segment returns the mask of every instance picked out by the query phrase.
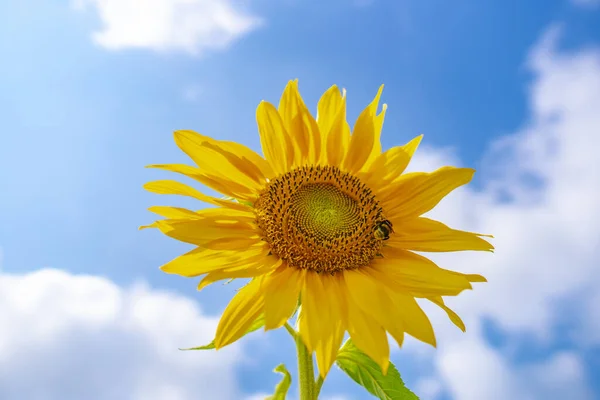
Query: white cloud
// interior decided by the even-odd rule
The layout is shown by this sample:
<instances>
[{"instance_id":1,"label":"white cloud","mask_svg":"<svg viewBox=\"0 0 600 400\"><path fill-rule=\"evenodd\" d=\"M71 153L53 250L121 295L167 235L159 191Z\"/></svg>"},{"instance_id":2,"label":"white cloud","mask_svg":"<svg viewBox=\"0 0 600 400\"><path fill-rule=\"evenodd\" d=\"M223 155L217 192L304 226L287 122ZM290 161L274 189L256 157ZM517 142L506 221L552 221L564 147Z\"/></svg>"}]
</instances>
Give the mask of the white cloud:
<instances>
[{"instance_id":1,"label":"white cloud","mask_svg":"<svg viewBox=\"0 0 600 400\"><path fill-rule=\"evenodd\" d=\"M589 344L600 343L600 329L598 329L598 321L600 321L600 290L589 296L589 300L583 309L582 316L583 328L586 334L581 339Z\"/></svg>"},{"instance_id":2,"label":"white cloud","mask_svg":"<svg viewBox=\"0 0 600 400\"><path fill-rule=\"evenodd\" d=\"M488 304L482 304L480 312L493 314L505 327L526 328L541 334L549 329L554 321L555 309L552 303L581 290L589 291L588 285L596 274L600 239L600 165L596 150L600 145L600 73L600 53L598 49L571 54L555 51L555 29L533 51L529 64L538 76L531 88L531 103L532 118L520 132L501 141L505 171L491 183L493 188L518 188L514 201L508 204L501 204L494 198L480 211L484 222L482 228L496 234L497 252L485 265L491 281L485 291L492 290L493 296ZM533 188L527 182L532 178L539 181L539 186Z\"/></svg>"},{"instance_id":3,"label":"white cloud","mask_svg":"<svg viewBox=\"0 0 600 400\"><path fill-rule=\"evenodd\" d=\"M260 26L262 20L245 10L239 3L228 0L72 0L75 7L81 9L88 5L95 7L103 26L100 31L94 33L93 37L95 42L108 49L114 50L130 48L141 48L159 51L182 51L196 55L208 50L223 49L239 38Z\"/></svg>"},{"instance_id":4,"label":"white cloud","mask_svg":"<svg viewBox=\"0 0 600 400\"><path fill-rule=\"evenodd\" d=\"M574 52L559 51L555 45L561 31L552 28L532 51L527 64L535 77L529 89L530 118L515 134L504 137L492 144L479 173L485 185L480 192L466 187L443 202L431 215L456 227L494 234L495 254L442 254L431 257L445 267L484 274L490 281L456 298L449 298L447 303L459 312L467 324L467 334L460 333L442 320L441 312L434 312L439 344L438 351L423 350L411 340L405 348L421 357L432 357L440 378L455 400L500 399L592 398L577 351L550 354L543 360L515 364L510 358L510 350L497 350L488 345L479 326L483 318L490 318L510 335L531 335L541 347L553 344L557 331L555 327L567 317L579 323L571 327L582 351L600 343L597 321L600 314L600 289L596 286L600 253L600 164L597 154L600 141L600 49L590 48ZM452 153L427 150L417 154L413 168L429 170L448 163L455 164ZM573 304L574 314L566 316L560 307Z\"/></svg>"},{"instance_id":5,"label":"white cloud","mask_svg":"<svg viewBox=\"0 0 600 400\"><path fill-rule=\"evenodd\" d=\"M524 366L514 366L504 357L500 353L489 347L479 339L472 336L456 342L444 350L437 361L437 366L444 377L455 399L466 400L497 400L514 399L525 400L558 399L574 399L581 400L592 399L592 395L586 386L582 363L576 354L569 352L555 354L540 362Z\"/></svg>"},{"instance_id":6,"label":"white cloud","mask_svg":"<svg viewBox=\"0 0 600 400\"><path fill-rule=\"evenodd\" d=\"M24 275L2 275L0 281L0 398L4 400L80 400L130 399L151 400L180 400L204 398L211 399L239 399L233 366L242 360L237 344L216 352L182 352L177 349L211 342L217 320L203 315L195 302L179 296L138 286L128 289L121 288L104 278L91 276L74 276L58 270L47 269Z\"/></svg>"},{"instance_id":7,"label":"white cloud","mask_svg":"<svg viewBox=\"0 0 600 400\"><path fill-rule=\"evenodd\" d=\"M454 343L444 351L438 361L438 368L448 384L449 388L455 399L466 400L475 400L484 399L488 400L525 399L519 395L516 382L516 377L508 367L500 355L475 338Z\"/></svg>"},{"instance_id":8,"label":"white cloud","mask_svg":"<svg viewBox=\"0 0 600 400\"><path fill-rule=\"evenodd\" d=\"M443 387L439 379L433 377L420 379L413 391L413 392L418 395L420 400L433 400L437 398L442 393Z\"/></svg>"},{"instance_id":9,"label":"white cloud","mask_svg":"<svg viewBox=\"0 0 600 400\"><path fill-rule=\"evenodd\" d=\"M270 396L272 396L272 394L264 393L260 393L258 394L254 394L246 397L244 400L264 400Z\"/></svg>"},{"instance_id":10,"label":"white cloud","mask_svg":"<svg viewBox=\"0 0 600 400\"><path fill-rule=\"evenodd\" d=\"M596 7L600 5L600 0L571 0L571 1L574 5L586 8L592 8Z\"/></svg>"}]
</instances>

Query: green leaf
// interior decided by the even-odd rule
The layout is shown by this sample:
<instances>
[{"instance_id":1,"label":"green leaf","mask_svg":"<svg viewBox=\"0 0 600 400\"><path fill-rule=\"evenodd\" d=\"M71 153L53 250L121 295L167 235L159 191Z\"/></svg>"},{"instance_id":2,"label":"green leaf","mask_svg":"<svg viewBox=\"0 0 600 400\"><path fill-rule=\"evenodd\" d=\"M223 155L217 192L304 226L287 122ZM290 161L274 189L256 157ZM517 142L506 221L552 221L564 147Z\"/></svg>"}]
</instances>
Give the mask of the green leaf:
<instances>
[{"instance_id":1,"label":"green leaf","mask_svg":"<svg viewBox=\"0 0 600 400\"><path fill-rule=\"evenodd\" d=\"M248 329L245 334L244 336L259 329L264 326L265 322L264 315L261 314L253 323ZM212 342L206 345L190 348L179 349L184 351L193 350L210 350L215 349L214 339Z\"/></svg>"},{"instance_id":2,"label":"green leaf","mask_svg":"<svg viewBox=\"0 0 600 400\"><path fill-rule=\"evenodd\" d=\"M336 361L336 365L358 384L362 386L373 395L382 400L420 400L417 396L405 386L398 371L391 362L385 377L380 367L369 357L358 349L349 338L339 351Z\"/></svg>"},{"instance_id":3,"label":"green leaf","mask_svg":"<svg viewBox=\"0 0 600 400\"><path fill-rule=\"evenodd\" d=\"M267 400L285 400L288 391L291 385L292 378L290 372L286 368L284 364L279 364L274 370L274 372L282 373L283 377L282 380L278 383L275 389L275 393L271 396L264 399Z\"/></svg>"}]
</instances>

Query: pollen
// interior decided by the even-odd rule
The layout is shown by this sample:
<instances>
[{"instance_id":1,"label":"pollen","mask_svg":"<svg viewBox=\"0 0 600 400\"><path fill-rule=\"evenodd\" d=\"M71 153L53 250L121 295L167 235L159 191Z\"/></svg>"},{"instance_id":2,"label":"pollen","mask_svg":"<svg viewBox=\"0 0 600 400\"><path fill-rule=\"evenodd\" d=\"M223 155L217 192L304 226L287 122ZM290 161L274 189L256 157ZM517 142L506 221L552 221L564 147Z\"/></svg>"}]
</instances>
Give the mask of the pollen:
<instances>
[{"instance_id":1,"label":"pollen","mask_svg":"<svg viewBox=\"0 0 600 400\"><path fill-rule=\"evenodd\" d=\"M287 262L290 267L334 274L345 269L355 269L365 266L379 254L383 241L375 236L374 229L380 221L385 220L382 209L372 191L356 177L332 166L306 166L292 170L270 181L260 195L254 205L257 218L257 223L263 234L264 239L270 244L272 253Z\"/></svg>"}]
</instances>

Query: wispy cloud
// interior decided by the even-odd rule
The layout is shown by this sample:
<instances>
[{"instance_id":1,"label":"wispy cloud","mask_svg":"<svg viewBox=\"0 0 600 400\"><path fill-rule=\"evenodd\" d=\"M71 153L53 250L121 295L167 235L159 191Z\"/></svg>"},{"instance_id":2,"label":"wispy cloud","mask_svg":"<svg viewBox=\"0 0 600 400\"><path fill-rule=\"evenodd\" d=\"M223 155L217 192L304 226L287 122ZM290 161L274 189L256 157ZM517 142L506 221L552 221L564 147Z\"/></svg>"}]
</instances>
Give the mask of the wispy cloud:
<instances>
[{"instance_id":1,"label":"wispy cloud","mask_svg":"<svg viewBox=\"0 0 600 400\"><path fill-rule=\"evenodd\" d=\"M570 0L574 5L586 8L594 8L600 6L600 0Z\"/></svg>"},{"instance_id":2,"label":"wispy cloud","mask_svg":"<svg viewBox=\"0 0 600 400\"><path fill-rule=\"evenodd\" d=\"M467 334L457 333L447 323L439 329L439 351L424 351L409 341L408 350L432 359L446 390L457 400L501 399L592 398L582 357L588 349L599 344L597 330L593 328L590 318L598 317L598 290L595 284L600 250L600 159L596 156L600 143L600 113L600 49L589 49L576 52L563 52L556 49L560 31L552 28L532 51L527 64L535 76L529 91L530 116L520 130L493 143L480 171L486 183L481 191L463 189L441 204L431 215L459 227L495 235L496 254L442 255L434 257L442 266L484 274L490 282L449 301L467 322ZM509 350L490 347L481 325L484 318L492 319L509 337L509 342L515 346L524 335L534 338L539 347L546 349L542 360L514 362ZM577 341L567 350L556 351L551 348L559 340L557 326L565 322L565 313L558 305L577 305L568 322ZM412 169L431 169L450 161L448 155L432 150L417 155Z\"/></svg>"},{"instance_id":3,"label":"wispy cloud","mask_svg":"<svg viewBox=\"0 0 600 400\"><path fill-rule=\"evenodd\" d=\"M103 47L112 50L139 48L160 51L180 51L195 55L201 54L209 50L225 49L238 38L252 31L261 25L262 20L239 5L227 0L71 0L76 9L82 9L90 6L96 10L102 23L102 28L93 34L94 41Z\"/></svg>"}]
</instances>

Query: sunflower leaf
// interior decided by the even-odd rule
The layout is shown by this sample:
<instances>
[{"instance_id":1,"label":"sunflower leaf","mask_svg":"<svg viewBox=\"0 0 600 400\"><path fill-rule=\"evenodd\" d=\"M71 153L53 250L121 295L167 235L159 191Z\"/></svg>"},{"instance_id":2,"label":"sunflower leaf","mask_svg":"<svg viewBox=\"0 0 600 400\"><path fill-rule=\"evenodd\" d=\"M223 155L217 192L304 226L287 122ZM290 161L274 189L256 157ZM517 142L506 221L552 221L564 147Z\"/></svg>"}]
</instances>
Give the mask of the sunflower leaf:
<instances>
[{"instance_id":1,"label":"sunflower leaf","mask_svg":"<svg viewBox=\"0 0 600 400\"><path fill-rule=\"evenodd\" d=\"M248 329L245 334L246 335L259 329L264 326L265 322L264 315L261 314ZM215 344L214 339L212 342L206 345L198 346L199 347L185 348L180 348L179 350L185 351L192 350L210 350L215 349Z\"/></svg>"},{"instance_id":2,"label":"sunflower leaf","mask_svg":"<svg viewBox=\"0 0 600 400\"><path fill-rule=\"evenodd\" d=\"M387 373L388 374L384 376L380 367L369 357L358 349L349 338L339 351L336 361L336 365L352 379L376 397L383 400L418 400L419 398L405 386L398 371L394 365L390 363Z\"/></svg>"},{"instance_id":3,"label":"sunflower leaf","mask_svg":"<svg viewBox=\"0 0 600 400\"><path fill-rule=\"evenodd\" d=\"M288 391L291 385L292 379L291 375L287 369L284 364L279 364L274 370L274 372L282 373L283 377L282 379L275 388L275 391L273 395L265 398L265 400L285 400Z\"/></svg>"}]
</instances>

